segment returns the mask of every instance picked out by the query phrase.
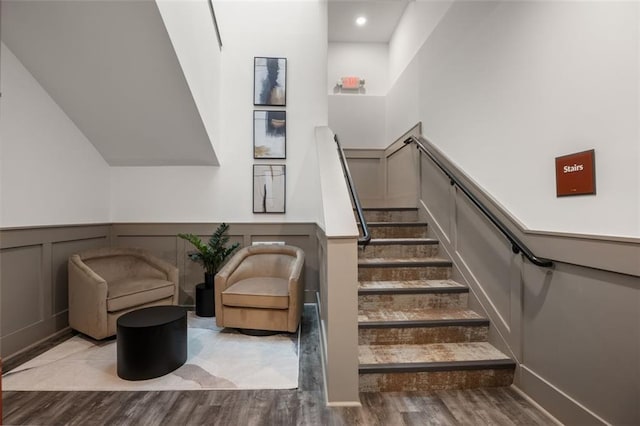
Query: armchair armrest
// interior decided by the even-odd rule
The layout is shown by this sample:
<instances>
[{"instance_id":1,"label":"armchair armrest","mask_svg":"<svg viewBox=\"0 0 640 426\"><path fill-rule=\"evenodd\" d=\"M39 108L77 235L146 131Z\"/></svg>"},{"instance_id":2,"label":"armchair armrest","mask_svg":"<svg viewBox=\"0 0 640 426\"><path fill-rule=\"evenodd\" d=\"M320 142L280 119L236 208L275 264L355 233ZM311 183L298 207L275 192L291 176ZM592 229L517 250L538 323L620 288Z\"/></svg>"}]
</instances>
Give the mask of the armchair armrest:
<instances>
[{"instance_id":1,"label":"armchair armrest","mask_svg":"<svg viewBox=\"0 0 640 426\"><path fill-rule=\"evenodd\" d=\"M218 272L215 276L215 286L217 293L219 288L221 292L232 284L234 282L228 280L233 273L240 265L245 258L249 256L249 252L248 248L243 248L236 253Z\"/></svg>"},{"instance_id":2,"label":"armchair armrest","mask_svg":"<svg viewBox=\"0 0 640 426\"><path fill-rule=\"evenodd\" d=\"M299 281L303 280L302 276L303 272L305 258L304 253L301 249L296 249L296 260L292 266L291 271L289 277L289 292L292 293L297 290Z\"/></svg>"},{"instance_id":3,"label":"armchair armrest","mask_svg":"<svg viewBox=\"0 0 640 426\"><path fill-rule=\"evenodd\" d=\"M73 328L91 336L96 339L100 339L109 337L103 333L107 328L107 302L108 286L106 281L87 266L78 255L74 255L69 258L68 265L68 281L69 325Z\"/></svg>"},{"instance_id":4,"label":"armchair armrest","mask_svg":"<svg viewBox=\"0 0 640 426\"><path fill-rule=\"evenodd\" d=\"M91 269L81 260L80 256L76 254L71 256L68 263L69 271L69 277L71 280L72 270L75 278L77 278L79 282L83 282L89 285L98 286L102 284L106 287L106 281Z\"/></svg>"},{"instance_id":5,"label":"armchair armrest","mask_svg":"<svg viewBox=\"0 0 640 426\"><path fill-rule=\"evenodd\" d=\"M293 332L297 329L302 313L304 302L304 266L305 258L304 251L298 248L295 248L296 259L291 268L291 273L289 277L288 289L290 300L290 305L288 317L288 331Z\"/></svg>"},{"instance_id":6,"label":"armchair armrest","mask_svg":"<svg viewBox=\"0 0 640 426\"><path fill-rule=\"evenodd\" d=\"M222 292L235 282L229 279L233 273L239 266L245 258L249 255L248 248L246 247L236 252L226 264L219 270L214 279L214 298L215 308L216 324L219 326L223 326L224 322L224 312L222 306Z\"/></svg>"}]
</instances>

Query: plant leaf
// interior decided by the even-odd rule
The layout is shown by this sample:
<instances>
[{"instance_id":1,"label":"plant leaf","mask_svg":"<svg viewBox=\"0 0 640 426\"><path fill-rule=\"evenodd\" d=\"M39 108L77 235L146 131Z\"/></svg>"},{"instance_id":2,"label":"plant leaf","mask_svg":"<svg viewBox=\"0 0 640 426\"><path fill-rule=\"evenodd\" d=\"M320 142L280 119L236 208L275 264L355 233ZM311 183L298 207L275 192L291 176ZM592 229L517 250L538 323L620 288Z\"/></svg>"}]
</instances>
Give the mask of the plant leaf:
<instances>
[{"instance_id":1,"label":"plant leaf","mask_svg":"<svg viewBox=\"0 0 640 426\"><path fill-rule=\"evenodd\" d=\"M230 225L222 223L211 236L207 244L204 244L200 238L193 234L187 234L181 233L177 236L191 243L196 248L195 252L188 253L189 258L193 261L202 264L207 273L215 274L219 269L230 254L239 247L239 243L235 243L226 248L229 238L226 234Z\"/></svg>"}]
</instances>

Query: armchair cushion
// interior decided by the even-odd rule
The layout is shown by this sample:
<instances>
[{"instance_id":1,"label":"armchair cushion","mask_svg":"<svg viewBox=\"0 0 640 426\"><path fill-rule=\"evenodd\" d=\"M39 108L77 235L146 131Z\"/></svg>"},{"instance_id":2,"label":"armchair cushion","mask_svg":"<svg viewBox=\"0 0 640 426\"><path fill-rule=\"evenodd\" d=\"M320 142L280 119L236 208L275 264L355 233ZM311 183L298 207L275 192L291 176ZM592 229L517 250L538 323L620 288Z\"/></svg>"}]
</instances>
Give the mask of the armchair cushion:
<instances>
[{"instance_id":1,"label":"armchair cushion","mask_svg":"<svg viewBox=\"0 0 640 426\"><path fill-rule=\"evenodd\" d=\"M237 282L222 292L222 303L226 306L277 309L289 309L289 299L288 284L287 279L266 277L259 277L257 278L248 278Z\"/></svg>"},{"instance_id":2,"label":"armchair cushion","mask_svg":"<svg viewBox=\"0 0 640 426\"><path fill-rule=\"evenodd\" d=\"M151 278L124 278L110 282L108 287L107 302L107 312L115 312L124 309L134 307L165 298L172 297L174 293L174 283L170 281Z\"/></svg>"}]
</instances>

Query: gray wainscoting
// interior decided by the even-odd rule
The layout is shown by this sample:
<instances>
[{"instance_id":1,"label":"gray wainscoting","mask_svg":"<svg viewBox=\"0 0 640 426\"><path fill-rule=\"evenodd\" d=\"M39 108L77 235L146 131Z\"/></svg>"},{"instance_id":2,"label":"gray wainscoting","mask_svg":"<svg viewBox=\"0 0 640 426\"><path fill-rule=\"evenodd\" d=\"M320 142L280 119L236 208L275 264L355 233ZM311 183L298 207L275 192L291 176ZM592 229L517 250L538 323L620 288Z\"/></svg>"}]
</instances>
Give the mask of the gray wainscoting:
<instances>
[{"instance_id":1,"label":"gray wainscoting","mask_svg":"<svg viewBox=\"0 0 640 426\"><path fill-rule=\"evenodd\" d=\"M418 174L420 155L413 145L405 145L404 140L410 136L419 136L421 132L421 123L418 123L385 149L344 149L345 154L362 206L366 208L393 207L417 207L418 192L419 184Z\"/></svg>"},{"instance_id":2,"label":"gray wainscoting","mask_svg":"<svg viewBox=\"0 0 640 426\"><path fill-rule=\"evenodd\" d=\"M106 224L66 226L32 228L5 229L0 231L0 347L2 358L7 357L68 327L67 310L67 259L71 254L88 249L110 245L110 225Z\"/></svg>"},{"instance_id":3,"label":"gray wainscoting","mask_svg":"<svg viewBox=\"0 0 640 426\"><path fill-rule=\"evenodd\" d=\"M177 233L193 233L207 240L220 223L117 223L4 229L0 230L0 355L4 358L10 357L29 347L68 328L67 305L67 259L71 254L88 249L108 246L133 247L143 248L177 266L180 271L180 305L190 306L194 304L194 286L203 281L203 272L201 267L188 259L189 244L177 237ZM318 289L318 260L317 225L309 223L265 223L259 224L240 223L229 225L230 242L239 242L242 247L260 241L281 241L302 248L306 253L305 272L305 302L315 303Z\"/></svg>"},{"instance_id":4,"label":"gray wainscoting","mask_svg":"<svg viewBox=\"0 0 640 426\"><path fill-rule=\"evenodd\" d=\"M640 419L637 407L640 378L640 279L635 273L638 244L627 239L596 240L585 236L539 235L534 248L536 255L553 259L556 264L551 268L539 268L512 252L510 244L478 210L427 158L423 157L420 166L420 215L428 223L431 235L441 241L440 247L444 255L452 259L456 278L470 286L472 293L470 304L477 312L485 312L491 320L490 341L518 362L515 384L562 422L569 424L638 424ZM533 241L529 234L519 230L517 225L505 217L505 223L527 243ZM590 244L604 246L597 250L585 250ZM557 250L559 240L568 251L562 253ZM624 259L614 258L619 253L623 253ZM495 208L489 201L485 200L490 208Z\"/></svg>"}]
</instances>

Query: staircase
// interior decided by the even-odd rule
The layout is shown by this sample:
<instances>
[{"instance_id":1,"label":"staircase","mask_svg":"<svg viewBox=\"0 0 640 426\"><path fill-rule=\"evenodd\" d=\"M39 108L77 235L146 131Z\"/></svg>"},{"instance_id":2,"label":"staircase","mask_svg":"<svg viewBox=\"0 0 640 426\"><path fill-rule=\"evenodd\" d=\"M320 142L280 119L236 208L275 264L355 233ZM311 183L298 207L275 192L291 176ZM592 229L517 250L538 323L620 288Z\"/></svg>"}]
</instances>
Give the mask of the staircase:
<instances>
[{"instance_id":1,"label":"staircase","mask_svg":"<svg viewBox=\"0 0 640 426\"><path fill-rule=\"evenodd\" d=\"M367 247L359 250L358 284L359 306L358 319L359 333L360 391L420 391L502 386L511 385L516 363L487 342L489 321L468 308L468 287L451 280L451 261L438 257L438 241L427 237L427 224L418 221L417 209L386 208L382 209L365 209L365 217L373 238Z\"/></svg>"}]
</instances>

